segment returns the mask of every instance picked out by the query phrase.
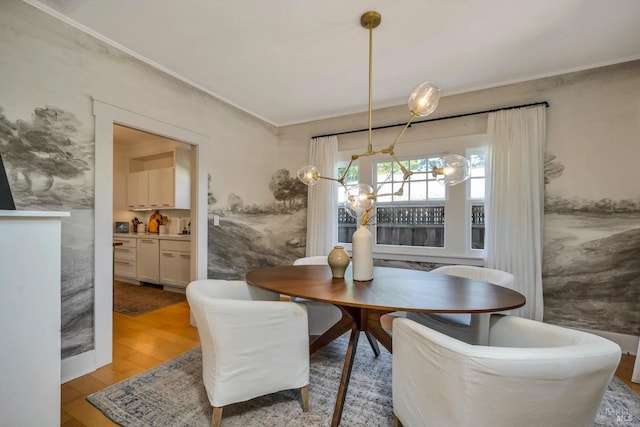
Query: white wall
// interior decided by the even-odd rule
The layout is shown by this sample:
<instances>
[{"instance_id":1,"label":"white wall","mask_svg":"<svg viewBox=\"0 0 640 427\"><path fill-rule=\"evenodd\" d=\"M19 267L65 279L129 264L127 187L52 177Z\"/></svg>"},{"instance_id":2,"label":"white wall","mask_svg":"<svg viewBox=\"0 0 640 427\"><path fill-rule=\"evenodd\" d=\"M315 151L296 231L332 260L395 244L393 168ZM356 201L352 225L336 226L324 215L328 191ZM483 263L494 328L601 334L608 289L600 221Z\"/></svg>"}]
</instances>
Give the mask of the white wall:
<instances>
[{"instance_id":1,"label":"white wall","mask_svg":"<svg viewBox=\"0 0 640 427\"><path fill-rule=\"evenodd\" d=\"M546 197L553 199L598 201L604 198L634 201L640 208L640 170L637 166L640 154L640 60L616 65L458 95L446 96L446 87L438 109L429 119L543 101L551 103L547 113L547 148L565 168L561 176L552 178L546 188ZM545 320L579 328L620 333L633 337L640 335L640 289L637 256L640 250L640 210L636 209L635 213L621 214L604 210L598 213L602 221L601 226L584 223L578 215L568 215L558 220L559 215L545 215L545 251L554 255L546 257L543 285L545 289ZM294 170L307 163L309 140L311 136L367 128L369 116L365 113L279 128L279 165ZM486 114L417 125L410 128L396 148L396 155L402 155L402 143L442 137L477 133L486 130ZM407 122L408 113L405 105L373 111L373 126ZM367 132L339 136L339 148L359 146L366 150ZM374 131L373 146L387 146L402 128ZM618 244L608 258L605 249L596 255L589 253L602 243ZM566 224L570 224L571 232L564 241L559 232L566 231ZM366 78L362 89L366 92ZM616 265L617 257L623 265Z\"/></svg>"},{"instance_id":2,"label":"white wall","mask_svg":"<svg viewBox=\"0 0 640 427\"><path fill-rule=\"evenodd\" d=\"M205 174L212 174L212 190L218 201L224 201L232 191L247 199L260 200L265 198L264 192L254 181L267 182L276 167L277 151L277 136L273 127L162 73L120 52L29 5L18 0L8 0L0 3L0 67L2 74L0 81L0 106L6 119L12 123L22 120L30 122L35 108L53 106L73 114L78 121L79 137L94 143L94 119L91 99L97 99L122 109L138 113L142 116L205 136L206 143L199 149ZM97 186L93 181L96 162L112 162L107 152L101 151L101 157L94 161L90 153L92 170L85 172L84 183L88 189L85 197L98 200L112 195L93 193L93 188L111 188L111 183ZM71 210L66 206L46 206L38 202L40 193L25 194L15 191L16 204L39 209L52 209ZM82 307L78 317L92 314L92 301L83 295L80 301L69 301L68 307ZM86 247L93 247L94 224L89 221L84 238ZM101 273L110 271L109 258L98 258L95 269ZM80 343L82 348L92 347L93 335L84 332L79 339L90 342ZM74 266L62 263L63 275L73 272ZM89 272L85 279L90 289L96 273ZM64 181L58 180L49 192L57 192ZM101 183L111 177L95 176L95 183ZM249 169L249 175L239 172ZM6 139L0 139L0 144L6 143ZM110 231L114 224L107 224ZM207 240L205 230L202 239ZM73 328L73 322L69 322L69 328Z\"/></svg>"},{"instance_id":3,"label":"white wall","mask_svg":"<svg viewBox=\"0 0 640 427\"><path fill-rule=\"evenodd\" d=\"M258 203L271 201L272 197L263 185L277 168L287 168L293 172L307 162L309 136L366 127L366 114L346 116L277 129L190 87L96 40L19 0L6 0L0 3L0 87L2 114L11 122L31 119L35 108L51 105L73 113L80 123L81 137L93 141L92 97L125 109L206 136L207 141L200 151L206 171L212 178L212 193L223 207L230 193L235 193L244 199ZM638 157L640 106L640 61L610 67L453 96L445 96L433 117L437 117L545 100L552 104L548 111L548 148L567 164L566 175L551 182L547 189L548 193L561 197L581 196L583 188L589 190L590 197L609 195L638 197L639 169L635 168ZM402 141L408 142L428 138L475 133L483 128L484 117L470 117L414 126ZM374 112L374 123L378 125L405 121L408 117L405 106ZM616 170L600 174L602 180L591 181L602 162L615 164ZM386 146L398 129L375 133ZM38 206L38 196L15 200L45 210L50 206ZM359 144L365 133L341 139L341 144ZM93 171L88 171L85 180L90 189L95 187ZM87 244L92 245L92 224L88 224ZM100 271L110 271L110 265L100 265ZM74 268L63 264L63 271ZM96 192L95 199L106 196ZM637 316L627 319L637 323ZM106 179L96 175L97 181Z\"/></svg>"}]
</instances>

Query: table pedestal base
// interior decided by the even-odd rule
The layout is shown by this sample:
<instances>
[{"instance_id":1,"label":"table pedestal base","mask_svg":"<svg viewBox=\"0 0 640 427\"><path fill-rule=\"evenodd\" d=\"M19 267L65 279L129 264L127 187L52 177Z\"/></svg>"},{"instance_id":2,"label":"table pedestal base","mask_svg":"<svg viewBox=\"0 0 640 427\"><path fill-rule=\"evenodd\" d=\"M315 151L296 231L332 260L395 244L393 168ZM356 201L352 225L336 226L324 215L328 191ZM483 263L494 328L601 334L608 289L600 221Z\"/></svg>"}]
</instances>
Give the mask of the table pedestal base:
<instances>
[{"instance_id":1,"label":"table pedestal base","mask_svg":"<svg viewBox=\"0 0 640 427\"><path fill-rule=\"evenodd\" d=\"M377 358L380 353L378 342L391 352L392 348L391 336L383 329L380 323L380 317L390 311L375 310L353 307L335 305L342 311L342 318L334 325L310 344L310 353L312 354L348 331L351 331L339 388L336 400L331 427L339 426L348 386L348 385L355 356L360 332L364 332Z\"/></svg>"}]
</instances>

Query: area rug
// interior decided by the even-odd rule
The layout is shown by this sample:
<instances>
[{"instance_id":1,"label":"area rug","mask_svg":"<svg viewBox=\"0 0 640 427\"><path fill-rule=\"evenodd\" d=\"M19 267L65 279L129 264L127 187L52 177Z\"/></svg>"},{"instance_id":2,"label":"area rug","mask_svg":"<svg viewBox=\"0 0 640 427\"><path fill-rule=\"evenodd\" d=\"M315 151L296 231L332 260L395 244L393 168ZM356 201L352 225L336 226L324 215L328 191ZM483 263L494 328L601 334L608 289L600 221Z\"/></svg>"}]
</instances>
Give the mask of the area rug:
<instances>
[{"instance_id":1,"label":"area rug","mask_svg":"<svg viewBox=\"0 0 640 427\"><path fill-rule=\"evenodd\" d=\"M201 378L201 357L200 348L195 348L157 367L86 397L89 401L113 421L123 426L141 427L154 426L170 427L175 426L210 426L212 411ZM222 426L306 426L326 426L330 424L346 348L346 335L312 355L309 394L310 411L305 413L301 411L299 390L291 390L224 407ZM381 354L376 360L365 338L361 337L351 377L342 418L341 426L393 426L391 391L391 355L382 348ZM640 398L615 376L607 391L596 420L596 426L637 426L640 422Z\"/></svg>"},{"instance_id":2,"label":"area rug","mask_svg":"<svg viewBox=\"0 0 640 427\"><path fill-rule=\"evenodd\" d=\"M162 288L151 285L135 285L118 281L114 281L114 298L113 307L116 312L131 316L136 316L161 308L187 300L184 294L162 290Z\"/></svg>"}]
</instances>

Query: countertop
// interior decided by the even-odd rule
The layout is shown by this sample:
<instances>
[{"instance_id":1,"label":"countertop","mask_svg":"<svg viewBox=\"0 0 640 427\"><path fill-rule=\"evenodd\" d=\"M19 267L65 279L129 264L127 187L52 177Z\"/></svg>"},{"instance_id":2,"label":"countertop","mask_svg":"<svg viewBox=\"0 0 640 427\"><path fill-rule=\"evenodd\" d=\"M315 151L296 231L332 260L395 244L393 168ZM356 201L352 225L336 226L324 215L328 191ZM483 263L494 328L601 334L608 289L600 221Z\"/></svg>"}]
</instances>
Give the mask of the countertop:
<instances>
[{"instance_id":1,"label":"countertop","mask_svg":"<svg viewBox=\"0 0 640 427\"><path fill-rule=\"evenodd\" d=\"M184 235L180 234L169 234L147 233L114 233L114 239L123 238L135 238L156 239L171 240L186 241L190 241L191 235L189 234Z\"/></svg>"}]
</instances>

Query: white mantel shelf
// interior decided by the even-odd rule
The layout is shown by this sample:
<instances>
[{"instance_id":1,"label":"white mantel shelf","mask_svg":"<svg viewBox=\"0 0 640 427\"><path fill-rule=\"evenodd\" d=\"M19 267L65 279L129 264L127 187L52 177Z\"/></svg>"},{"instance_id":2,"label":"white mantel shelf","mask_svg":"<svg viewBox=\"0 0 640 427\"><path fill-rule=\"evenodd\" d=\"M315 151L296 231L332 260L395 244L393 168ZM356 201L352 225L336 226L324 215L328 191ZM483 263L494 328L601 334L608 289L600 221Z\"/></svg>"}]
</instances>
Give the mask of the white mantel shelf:
<instances>
[{"instance_id":1,"label":"white mantel shelf","mask_svg":"<svg viewBox=\"0 0 640 427\"><path fill-rule=\"evenodd\" d=\"M4 296L0 300L0 365L3 370L0 392L0 426L59 426L60 421L61 343L61 238L62 218L71 216L69 212L0 210L0 284Z\"/></svg>"}]
</instances>

